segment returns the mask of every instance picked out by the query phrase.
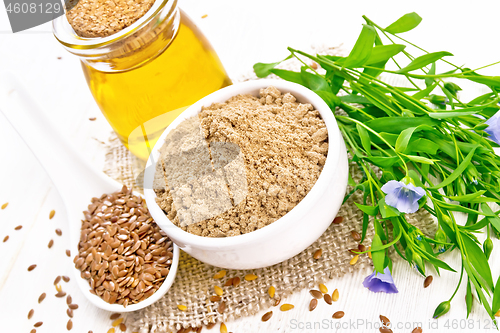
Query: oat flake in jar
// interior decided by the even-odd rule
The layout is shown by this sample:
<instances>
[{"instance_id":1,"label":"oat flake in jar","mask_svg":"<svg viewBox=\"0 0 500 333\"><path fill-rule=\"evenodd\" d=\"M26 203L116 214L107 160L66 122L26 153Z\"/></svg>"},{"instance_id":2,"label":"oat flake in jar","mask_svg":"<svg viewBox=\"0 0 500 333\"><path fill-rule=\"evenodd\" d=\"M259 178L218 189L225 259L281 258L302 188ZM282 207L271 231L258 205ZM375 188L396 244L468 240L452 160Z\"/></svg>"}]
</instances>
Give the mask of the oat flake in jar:
<instances>
[{"instance_id":1,"label":"oat flake in jar","mask_svg":"<svg viewBox=\"0 0 500 333\"><path fill-rule=\"evenodd\" d=\"M102 112L124 145L135 155L145 160L156 141L166 127L186 108L201 98L231 83L216 53L201 32L187 15L177 7L177 0L145 0L136 3L129 1L115 1L116 8L109 8L109 2L101 0L81 0L64 15L59 17L53 21L54 36L67 50L81 59L82 67L90 89ZM120 5L129 6L125 11ZM135 16L125 17L128 12ZM136 8L131 8L129 4L135 4ZM92 10L99 14L93 16Z\"/></svg>"}]
</instances>

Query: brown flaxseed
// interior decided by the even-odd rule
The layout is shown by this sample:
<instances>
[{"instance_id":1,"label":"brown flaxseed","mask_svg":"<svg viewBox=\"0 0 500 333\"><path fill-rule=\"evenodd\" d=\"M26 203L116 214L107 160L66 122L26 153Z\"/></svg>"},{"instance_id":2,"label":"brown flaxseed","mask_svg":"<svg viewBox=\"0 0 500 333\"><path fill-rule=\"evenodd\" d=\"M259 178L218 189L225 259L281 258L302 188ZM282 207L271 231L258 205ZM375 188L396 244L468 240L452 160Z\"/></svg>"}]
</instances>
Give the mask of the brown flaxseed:
<instances>
[{"instance_id":1,"label":"brown flaxseed","mask_svg":"<svg viewBox=\"0 0 500 333\"><path fill-rule=\"evenodd\" d=\"M310 301L309 306L309 311L312 311L317 307L318 301L316 298L314 298Z\"/></svg>"},{"instance_id":2,"label":"brown flaxseed","mask_svg":"<svg viewBox=\"0 0 500 333\"><path fill-rule=\"evenodd\" d=\"M5 242L9 239L9 235L6 235L3 240L3 242Z\"/></svg>"},{"instance_id":3,"label":"brown flaxseed","mask_svg":"<svg viewBox=\"0 0 500 333\"><path fill-rule=\"evenodd\" d=\"M54 281L53 284L56 285L60 282L62 277L61 276L57 276Z\"/></svg>"},{"instance_id":4,"label":"brown flaxseed","mask_svg":"<svg viewBox=\"0 0 500 333\"><path fill-rule=\"evenodd\" d=\"M78 308L79 306L78 305L73 303L74 304L69 304L68 307L73 310L79 309Z\"/></svg>"},{"instance_id":5,"label":"brown flaxseed","mask_svg":"<svg viewBox=\"0 0 500 333\"><path fill-rule=\"evenodd\" d=\"M71 295L68 295L66 299L66 301L67 305L72 304L72 299Z\"/></svg>"},{"instance_id":6,"label":"brown flaxseed","mask_svg":"<svg viewBox=\"0 0 500 333\"><path fill-rule=\"evenodd\" d=\"M344 317L345 313L342 311L338 311L334 313L332 317L334 319L342 319L340 318Z\"/></svg>"},{"instance_id":7,"label":"brown flaxseed","mask_svg":"<svg viewBox=\"0 0 500 333\"><path fill-rule=\"evenodd\" d=\"M380 321L382 322L384 326L388 326L390 325L390 321L386 316L380 315Z\"/></svg>"},{"instance_id":8,"label":"brown flaxseed","mask_svg":"<svg viewBox=\"0 0 500 333\"><path fill-rule=\"evenodd\" d=\"M15 228L13 229L18 230L22 229L23 226L21 225L16 226Z\"/></svg>"},{"instance_id":9,"label":"brown flaxseed","mask_svg":"<svg viewBox=\"0 0 500 333\"><path fill-rule=\"evenodd\" d=\"M35 264L31 265L26 269L29 271L35 270L34 269L38 266Z\"/></svg>"},{"instance_id":10,"label":"brown flaxseed","mask_svg":"<svg viewBox=\"0 0 500 333\"><path fill-rule=\"evenodd\" d=\"M390 329L386 327L380 327L379 329L380 333L392 333L394 332Z\"/></svg>"},{"instance_id":11,"label":"brown flaxseed","mask_svg":"<svg viewBox=\"0 0 500 333\"><path fill-rule=\"evenodd\" d=\"M359 243L358 248L360 252L365 252L366 250L366 246L362 244L360 244Z\"/></svg>"},{"instance_id":12,"label":"brown flaxseed","mask_svg":"<svg viewBox=\"0 0 500 333\"><path fill-rule=\"evenodd\" d=\"M127 328L125 324L123 323L122 322L119 326L121 331L124 331L122 332L126 331Z\"/></svg>"},{"instance_id":13,"label":"brown flaxseed","mask_svg":"<svg viewBox=\"0 0 500 333\"><path fill-rule=\"evenodd\" d=\"M274 312L270 311L268 312L263 315L261 320L264 322L266 322L272 317L273 313Z\"/></svg>"},{"instance_id":14,"label":"brown flaxseed","mask_svg":"<svg viewBox=\"0 0 500 333\"><path fill-rule=\"evenodd\" d=\"M91 121L95 121L96 119L96 117L90 117L89 120Z\"/></svg>"},{"instance_id":15,"label":"brown flaxseed","mask_svg":"<svg viewBox=\"0 0 500 333\"><path fill-rule=\"evenodd\" d=\"M343 218L342 216L339 216L335 217L332 223L335 224L339 224L343 222Z\"/></svg>"},{"instance_id":16,"label":"brown flaxseed","mask_svg":"<svg viewBox=\"0 0 500 333\"><path fill-rule=\"evenodd\" d=\"M328 294L324 294L324 296L323 297L325 302L330 305L332 304L332 297Z\"/></svg>"},{"instance_id":17,"label":"brown flaxseed","mask_svg":"<svg viewBox=\"0 0 500 333\"><path fill-rule=\"evenodd\" d=\"M28 314L27 317L29 319L31 319L32 318L34 313L34 309L31 309Z\"/></svg>"},{"instance_id":18,"label":"brown flaxseed","mask_svg":"<svg viewBox=\"0 0 500 333\"><path fill-rule=\"evenodd\" d=\"M33 329L29 332L32 333L36 333L37 332L36 329Z\"/></svg>"},{"instance_id":19,"label":"brown flaxseed","mask_svg":"<svg viewBox=\"0 0 500 333\"><path fill-rule=\"evenodd\" d=\"M223 314L226 308L226 304L223 300L219 305L219 306L217 310L220 314Z\"/></svg>"},{"instance_id":20,"label":"brown flaxseed","mask_svg":"<svg viewBox=\"0 0 500 333\"><path fill-rule=\"evenodd\" d=\"M122 315L119 313L115 313L111 315L110 318L112 320L114 320L120 317Z\"/></svg>"},{"instance_id":21,"label":"brown flaxseed","mask_svg":"<svg viewBox=\"0 0 500 333\"><path fill-rule=\"evenodd\" d=\"M68 317L73 318L73 310L69 308L68 307L67 312Z\"/></svg>"},{"instance_id":22,"label":"brown flaxseed","mask_svg":"<svg viewBox=\"0 0 500 333\"><path fill-rule=\"evenodd\" d=\"M40 303L45 299L46 295L46 293L42 293L39 297L38 299L38 303Z\"/></svg>"},{"instance_id":23,"label":"brown flaxseed","mask_svg":"<svg viewBox=\"0 0 500 333\"><path fill-rule=\"evenodd\" d=\"M73 323L71 319L69 319L66 326L67 330L70 331L73 327Z\"/></svg>"},{"instance_id":24,"label":"brown flaxseed","mask_svg":"<svg viewBox=\"0 0 500 333\"><path fill-rule=\"evenodd\" d=\"M233 286L235 287L239 285L241 280L240 281L240 277L234 277L233 280Z\"/></svg>"},{"instance_id":25,"label":"brown flaxseed","mask_svg":"<svg viewBox=\"0 0 500 333\"><path fill-rule=\"evenodd\" d=\"M70 278L67 276L62 276L63 281L66 282L66 283L70 281Z\"/></svg>"},{"instance_id":26,"label":"brown flaxseed","mask_svg":"<svg viewBox=\"0 0 500 333\"><path fill-rule=\"evenodd\" d=\"M429 276L428 275L424 281L424 288L426 288L430 286L430 285L433 281L433 277L434 276L430 275Z\"/></svg>"},{"instance_id":27,"label":"brown flaxseed","mask_svg":"<svg viewBox=\"0 0 500 333\"><path fill-rule=\"evenodd\" d=\"M58 236L61 236L62 235L62 231L60 229L56 229L55 232Z\"/></svg>"},{"instance_id":28,"label":"brown flaxseed","mask_svg":"<svg viewBox=\"0 0 500 333\"><path fill-rule=\"evenodd\" d=\"M228 279L225 283L224 286L232 286L233 284L233 278Z\"/></svg>"},{"instance_id":29,"label":"brown flaxseed","mask_svg":"<svg viewBox=\"0 0 500 333\"><path fill-rule=\"evenodd\" d=\"M317 299L322 298L323 296L322 292L318 290L311 290L309 291L312 296Z\"/></svg>"},{"instance_id":30,"label":"brown flaxseed","mask_svg":"<svg viewBox=\"0 0 500 333\"><path fill-rule=\"evenodd\" d=\"M351 234L352 238L356 241L360 241L361 240L361 236L358 232L353 230L352 232L351 230Z\"/></svg>"},{"instance_id":31,"label":"brown flaxseed","mask_svg":"<svg viewBox=\"0 0 500 333\"><path fill-rule=\"evenodd\" d=\"M59 292L55 294L55 297L61 298L66 296L66 292L62 291L59 291Z\"/></svg>"},{"instance_id":32,"label":"brown flaxseed","mask_svg":"<svg viewBox=\"0 0 500 333\"><path fill-rule=\"evenodd\" d=\"M208 324L206 325L208 326L206 326L208 330L212 329L216 324L217 323L212 322Z\"/></svg>"},{"instance_id":33,"label":"brown flaxseed","mask_svg":"<svg viewBox=\"0 0 500 333\"><path fill-rule=\"evenodd\" d=\"M71 257L71 251L67 249L66 252L67 257Z\"/></svg>"},{"instance_id":34,"label":"brown flaxseed","mask_svg":"<svg viewBox=\"0 0 500 333\"><path fill-rule=\"evenodd\" d=\"M213 297L212 295L209 299L211 300L209 301L216 302L217 302L221 300L221 296L215 295Z\"/></svg>"},{"instance_id":35,"label":"brown flaxseed","mask_svg":"<svg viewBox=\"0 0 500 333\"><path fill-rule=\"evenodd\" d=\"M322 249L317 250L314 254L313 257L313 258L317 260L318 259L322 256Z\"/></svg>"},{"instance_id":36,"label":"brown flaxseed","mask_svg":"<svg viewBox=\"0 0 500 333\"><path fill-rule=\"evenodd\" d=\"M40 322L35 323L34 326L35 327L39 327L43 325L43 322L40 321Z\"/></svg>"},{"instance_id":37,"label":"brown flaxseed","mask_svg":"<svg viewBox=\"0 0 500 333\"><path fill-rule=\"evenodd\" d=\"M412 333L422 333L423 331L421 327L417 327L413 329Z\"/></svg>"},{"instance_id":38,"label":"brown flaxseed","mask_svg":"<svg viewBox=\"0 0 500 333\"><path fill-rule=\"evenodd\" d=\"M51 239L48 244L48 247L49 249L53 246L54 242L52 239Z\"/></svg>"}]
</instances>

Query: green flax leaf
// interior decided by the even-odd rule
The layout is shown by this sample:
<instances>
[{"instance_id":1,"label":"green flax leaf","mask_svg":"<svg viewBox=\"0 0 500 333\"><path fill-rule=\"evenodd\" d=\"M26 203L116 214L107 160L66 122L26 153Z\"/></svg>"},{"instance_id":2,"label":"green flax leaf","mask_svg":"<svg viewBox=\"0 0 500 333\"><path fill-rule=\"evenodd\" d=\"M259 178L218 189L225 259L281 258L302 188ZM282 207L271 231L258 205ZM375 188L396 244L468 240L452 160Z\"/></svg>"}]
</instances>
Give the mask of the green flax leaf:
<instances>
[{"instance_id":1,"label":"green flax leaf","mask_svg":"<svg viewBox=\"0 0 500 333\"><path fill-rule=\"evenodd\" d=\"M405 151L412 136L417 127L411 127L402 131L398 137L397 141L396 142L395 148L397 152L403 152Z\"/></svg>"},{"instance_id":2,"label":"green flax leaf","mask_svg":"<svg viewBox=\"0 0 500 333\"><path fill-rule=\"evenodd\" d=\"M368 25L364 24L361 32L359 37L349 55L344 62L343 66L347 68L353 68L360 67L367 62L371 55L376 35L376 32L374 28Z\"/></svg>"},{"instance_id":3,"label":"green flax leaf","mask_svg":"<svg viewBox=\"0 0 500 333\"><path fill-rule=\"evenodd\" d=\"M266 77L271 74L271 70L273 69L282 62L291 58L293 56L291 55L281 61L272 63L258 63L254 64L253 68L255 73L257 77L262 78Z\"/></svg>"},{"instance_id":4,"label":"green flax leaf","mask_svg":"<svg viewBox=\"0 0 500 333\"><path fill-rule=\"evenodd\" d=\"M371 54L369 58L364 65L371 65L379 63L386 62L391 58L398 54L405 49L406 45L396 44L392 44L388 45L383 45L374 47Z\"/></svg>"},{"instance_id":5,"label":"green flax leaf","mask_svg":"<svg viewBox=\"0 0 500 333\"><path fill-rule=\"evenodd\" d=\"M471 285L470 279L469 278L467 283L466 300L467 314L467 318L468 318L471 312L473 303L473 297Z\"/></svg>"},{"instance_id":6,"label":"green flax leaf","mask_svg":"<svg viewBox=\"0 0 500 333\"><path fill-rule=\"evenodd\" d=\"M397 20L386 28L384 30L389 33L395 34L399 33L403 33L411 30L418 26L422 20L422 19L417 13L413 12L404 15Z\"/></svg>"},{"instance_id":7,"label":"green flax leaf","mask_svg":"<svg viewBox=\"0 0 500 333\"><path fill-rule=\"evenodd\" d=\"M438 189L446 186L450 184L462 174L468 166L471 161L472 158L477 147L476 145L469 153L466 157L460 164L458 168L454 171L444 180L439 184L435 186L428 188L431 189Z\"/></svg>"},{"instance_id":8,"label":"green flax leaf","mask_svg":"<svg viewBox=\"0 0 500 333\"><path fill-rule=\"evenodd\" d=\"M359 124L356 124L356 127L361 140L362 145L365 151L368 155L371 155L371 141L369 135L367 131L364 127Z\"/></svg>"},{"instance_id":9,"label":"green flax leaf","mask_svg":"<svg viewBox=\"0 0 500 333\"><path fill-rule=\"evenodd\" d=\"M484 253L478 245L466 234L461 233L462 238L465 248L468 260L476 270L479 274L485 281L490 290L494 290L494 285L491 271L489 266L488 261Z\"/></svg>"},{"instance_id":10,"label":"green flax leaf","mask_svg":"<svg viewBox=\"0 0 500 333\"><path fill-rule=\"evenodd\" d=\"M416 58L407 66L395 72L400 73L407 73L414 70L422 68L444 57L445 56L454 56L450 52L443 51L439 52L429 53Z\"/></svg>"},{"instance_id":11,"label":"green flax leaf","mask_svg":"<svg viewBox=\"0 0 500 333\"><path fill-rule=\"evenodd\" d=\"M304 85L304 82L303 82L301 73L287 70L279 69L271 69L270 72L285 80L303 85Z\"/></svg>"},{"instance_id":12,"label":"green flax leaf","mask_svg":"<svg viewBox=\"0 0 500 333\"><path fill-rule=\"evenodd\" d=\"M493 314L497 313L500 309L500 276L495 287L495 291L493 296L492 309L492 314Z\"/></svg>"},{"instance_id":13,"label":"green flax leaf","mask_svg":"<svg viewBox=\"0 0 500 333\"><path fill-rule=\"evenodd\" d=\"M371 216L376 216L378 212L378 206L372 206L359 204L355 202L355 205L362 211L367 214Z\"/></svg>"}]
</instances>

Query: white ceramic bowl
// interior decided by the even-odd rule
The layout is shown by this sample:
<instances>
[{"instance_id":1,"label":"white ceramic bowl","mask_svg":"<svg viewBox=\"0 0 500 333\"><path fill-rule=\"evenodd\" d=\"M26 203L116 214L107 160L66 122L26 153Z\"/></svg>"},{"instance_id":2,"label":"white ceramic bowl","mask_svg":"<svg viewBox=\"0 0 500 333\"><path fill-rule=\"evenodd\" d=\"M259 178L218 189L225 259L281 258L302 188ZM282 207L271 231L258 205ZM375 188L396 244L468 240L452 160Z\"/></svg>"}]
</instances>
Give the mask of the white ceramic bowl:
<instances>
[{"instance_id":1,"label":"white ceramic bowl","mask_svg":"<svg viewBox=\"0 0 500 333\"><path fill-rule=\"evenodd\" d=\"M298 84L279 80L256 80L233 85L212 93L186 109L163 133L150 154L144 177L144 192L148 207L155 221L182 250L199 260L218 267L234 269L251 269L265 267L281 262L294 256L309 246L320 237L334 219L342 203L347 185L348 171L347 150L333 114L327 104L314 92ZM312 104L319 112L327 127L329 148L325 165L316 183L305 197L288 213L270 225L249 233L232 237L216 238L197 236L184 231L172 223L155 201L156 195L152 188L155 170L154 162L159 160L159 150L163 144L168 133L184 120L197 115L203 106L208 106L217 102L224 102L233 96L240 94L251 94L258 97L260 89L273 85L283 93L289 92L295 96L299 102Z\"/></svg>"}]
</instances>

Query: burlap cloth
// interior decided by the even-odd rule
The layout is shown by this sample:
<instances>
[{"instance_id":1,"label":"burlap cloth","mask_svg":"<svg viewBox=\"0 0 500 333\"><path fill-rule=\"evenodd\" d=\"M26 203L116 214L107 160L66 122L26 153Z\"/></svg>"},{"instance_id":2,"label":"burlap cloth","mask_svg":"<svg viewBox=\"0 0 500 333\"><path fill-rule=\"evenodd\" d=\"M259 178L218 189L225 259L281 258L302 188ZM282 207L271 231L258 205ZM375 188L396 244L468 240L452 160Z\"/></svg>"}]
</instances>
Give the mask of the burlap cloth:
<instances>
[{"instance_id":1,"label":"burlap cloth","mask_svg":"<svg viewBox=\"0 0 500 333\"><path fill-rule=\"evenodd\" d=\"M294 257L274 266L253 270L228 270L224 279L214 279L213 275L222 269L201 262L181 251L177 275L174 283L166 295L156 303L144 309L127 315L126 322L131 331L143 333L170 332L189 327L198 327L216 321L230 321L243 316L249 316L274 305L276 299L283 298L304 288L317 288L319 284L373 264L367 255L361 255L355 265L349 264L354 255L347 250L357 248L358 244L351 236L351 231L355 230L360 233L362 229L362 213L352 202L362 202L362 194L358 191L341 207L338 215L345 219L341 224L332 224L318 240L305 250ZM109 176L140 191L139 185L144 163L133 156L121 143L116 136L112 136L109 142L104 171ZM427 211L420 211L407 217L410 223L419 227L426 235L433 235L437 227ZM220 302L210 302L209 297L213 295L215 284L224 288L223 299L227 305L223 315L216 311ZM342 52L339 48L322 47L312 47L311 52L335 55ZM299 61L292 59L279 66L285 69L299 70L302 65ZM236 287L223 287L227 280L237 276L243 281ZM350 165L350 172L355 181L361 180L362 174L354 165ZM250 72L232 80L236 82L257 79L254 74ZM370 227L364 244L368 247L373 234L373 228ZM277 289L273 300L268 296L268 289L271 285ZM258 278L252 281L244 281L244 275L254 273ZM312 257L318 249L322 249L322 256L316 260ZM188 310L182 311L176 307L180 304L186 305ZM392 253L393 260L397 257Z\"/></svg>"}]
</instances>

